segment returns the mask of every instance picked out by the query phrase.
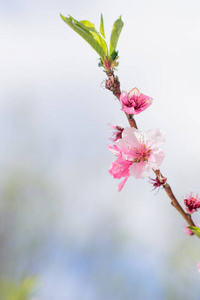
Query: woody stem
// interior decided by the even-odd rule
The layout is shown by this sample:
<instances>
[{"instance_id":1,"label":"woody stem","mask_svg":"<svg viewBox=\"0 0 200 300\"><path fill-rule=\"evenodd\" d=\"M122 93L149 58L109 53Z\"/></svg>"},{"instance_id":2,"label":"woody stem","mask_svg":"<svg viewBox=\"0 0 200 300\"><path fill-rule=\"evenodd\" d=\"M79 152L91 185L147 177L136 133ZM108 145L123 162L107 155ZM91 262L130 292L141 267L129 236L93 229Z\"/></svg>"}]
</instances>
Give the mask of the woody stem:
<instances>
[{"instance_id":1,"label":"woody stem","mask_svg":"<svg viewBox=\"0 0 200 300\"><path fill-rule=\"evenodd\" d=\"M168 183L165 183L164 188L169 198L171 199L171 203L174 207L186 221L190 226L196 226L193 221L191 215L185 212L174 195L170 186ZM106 73L108 77L108 79L106 82L106 88L110 90L116 96L119 101L120 99L121 92L120 87L120 83L118 77L114 75L114 71L111 69L109 69ZM133 115L130 115L126 113L125 114L129 123L130 127L134 127L134 128L138 129L136 122ZM158 176L159 174L159 170L153 170L156 175ZM164 177L162 174L160 175Z\"/></svg>"}]
</instances>

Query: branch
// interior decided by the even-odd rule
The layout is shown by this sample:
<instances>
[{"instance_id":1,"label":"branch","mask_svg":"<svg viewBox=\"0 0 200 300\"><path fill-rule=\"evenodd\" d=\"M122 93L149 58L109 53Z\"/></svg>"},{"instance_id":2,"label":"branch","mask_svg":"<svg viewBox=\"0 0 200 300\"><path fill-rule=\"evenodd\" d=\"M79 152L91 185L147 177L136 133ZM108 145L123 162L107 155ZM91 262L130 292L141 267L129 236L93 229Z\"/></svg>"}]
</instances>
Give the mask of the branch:
<instances>
[{"instance_id":1,"label":"branch","mask_svg":"<svg viewBox=\"0 0 200 300\"><path fill-rule=\"evenodd\" d=\"M164 186L165 191L170 199L171 199L171 203L174 207L180 214L190 226L196 226L193 221L191 215L185 212L174 195L170 186L167 182L166 182ZM110 90L117 98L119 101L120 99L121 92L120 87L120 83L118 77L114 75L114 73L113 69L109 69L106 73L108 77L108 79L106 81L106 86L105 84L106 89ZM136 122L133 115L130 115L126 113L125 114L130 125L130 127L134 127L134 128L138 129ZM160 176L164 178L164 177L160 172L159 170L153 170L156 175L156 176Z\"/></svg>"}]
</instances>

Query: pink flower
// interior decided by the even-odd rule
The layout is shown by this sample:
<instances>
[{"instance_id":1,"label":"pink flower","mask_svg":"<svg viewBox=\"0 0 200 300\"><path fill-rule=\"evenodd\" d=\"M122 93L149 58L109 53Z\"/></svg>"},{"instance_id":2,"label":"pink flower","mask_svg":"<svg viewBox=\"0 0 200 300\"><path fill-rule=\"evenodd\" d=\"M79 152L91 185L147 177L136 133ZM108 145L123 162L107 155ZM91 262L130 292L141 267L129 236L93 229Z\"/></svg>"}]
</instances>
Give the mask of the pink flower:
<instances>
[{"instance_id":1,"label":"pink flower","mask_svg":"<svg viewBox=\"0 0 200 300\"><path fill-rule=\"evenodd\" d=\"M197 265L198 271L199 273L200 271L200 261Z\"/></svg>"},{"instance_id":2,"label":"pink flower","mask_svg":"<svg viewBox=\"0 0 200 300\"><path fill-rule=\"evenodd\" d=\"M117 140L122 138L122 133L124 129L124 128L120 126L116 126L111 124L109 124L114 130L115 128L115 130L112 135L113 136L109 139L112 140L114 142L118 141Z\"/></svg>"},{"instance_id":3,"label":"pink flower","mask_svg":"<svg viewBox=\"0 0 200 300\"><path fill-rule=\"evenodd\" d=\"M188 227L188 225L185 225L184 228L184 232L189 235L194 235L194 234Z\"/></svg>"},{"instance_id":4,"label":"pink flower","mask_svg":"<svg viewBox=\"0 0 200 300\"><path fill-rule=\"evenodd\" d=\"M184 201L186 208L187 212L191 214L198 210L200 207L200 200L198 196L198 194L194 197L193 198L193 193L190 193Z\"/></svg>"},{"instance_id":5,"label":"pink flower","mask_svg":"<svg viewBox=\"0 0 200 300\"><path fill-rule=\"evenodd\" d=\"M125 177L125 180L118 186L118 190L121 190L127 180L129 176L133 176L137 179L147 177L149 172L151 168L157 170L161 164L164 158L164 153L159 148L160 145L163 144L165 137L163 132L159 129L154 129L150 130L143 134L139 130L132 128L126 127L122 133L122 138L117 140L115 146L108 146L109 150L111 150L117 157L116 161L112 163L111 167L109 171L114 178L118 178Z\"/></svg>"},{"instance_id":6,"label":"pink flower","mask_svg":"<svg viewBox=\"0 0 200 300\"><path fill-rule=\"evenodd\" d=\"M120 101L122 105L122 109L121 110L129 114L139 114L151 105L153 100L152 98L140 93L138 89L136 88L134 88L128 93L125 91L122 92L120 96Z\"/></svg>"}]
</instances>

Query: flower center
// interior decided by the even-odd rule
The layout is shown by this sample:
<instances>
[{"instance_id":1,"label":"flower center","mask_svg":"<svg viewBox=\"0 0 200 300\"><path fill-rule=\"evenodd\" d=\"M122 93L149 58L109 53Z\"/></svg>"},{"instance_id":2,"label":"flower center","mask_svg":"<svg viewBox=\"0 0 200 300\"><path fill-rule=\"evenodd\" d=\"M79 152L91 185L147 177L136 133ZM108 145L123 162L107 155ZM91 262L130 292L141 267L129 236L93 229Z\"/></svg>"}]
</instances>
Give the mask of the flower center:
<instances>
[{"instance_id":1,"label":"flower center","mask_svg":"<svg viewBox=\"0 0 200 300\"><path fill-rule=\"evenodd\" d=\"M136 158L134 160L135 163L138 163L142 161L144 162L148 162L148 158L149 158L151 153L151 149L146 147L146 145L145 144L141 144L140 147L136 148L135 147L135 152Z\"/></svg>"}]
</instances>

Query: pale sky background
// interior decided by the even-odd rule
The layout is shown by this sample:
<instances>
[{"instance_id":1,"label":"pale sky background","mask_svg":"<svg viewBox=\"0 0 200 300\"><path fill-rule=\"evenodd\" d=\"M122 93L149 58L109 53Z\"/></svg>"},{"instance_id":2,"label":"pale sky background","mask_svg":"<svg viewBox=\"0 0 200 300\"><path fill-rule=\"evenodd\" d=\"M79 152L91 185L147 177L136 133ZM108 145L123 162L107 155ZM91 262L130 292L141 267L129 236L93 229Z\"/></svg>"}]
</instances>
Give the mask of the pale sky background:
<instances>
[{"instance_id":1,"label":"pale sky background","mask_svg":"<svg viewBox=\"0 0 200 300\"><path fill-rule=\"evenodd\" d=\"M200 2L196 0L156 1L139 0L131 1L43 1L17 0L13 1L0 1L1 57L0 87L1 141L0 153L1 177L1 214L13 218L11 226L6 217L0 222L10 238L5 239L5 248L0 254L0 262L12 261L2 267L2 275L17 278L23 274L35 274L39 277L40 287L37 295L39 300L59 300L164 299L188 299L187 292L193 291L194 300L199 299L199 275L195 266L200 259L199 240L188 237L183 233L184 220L174 210L164 192L155 193L147 180L129 179L121 193L117 192L116 187L119 182L109 175L108 170L114 157L106 148L111 131L107 123L128 125L118 102L111 93L101 86L106 74L98 66L98 54L62 21L59 14L70 15L79 20L88 19L99 27L101 11L103 13L107 40L110 34L113 23L121 14L125 23L117 47L120 56L118 72L122 90L128 91L137 86L144 94L153 97L154 101L151 107L136 118L138 125L142 132L157 126L166 132L166 144L162 147L166 155L161 169L171 185L177 197L182 204L184 195L192 191L200 193L200 142L199 138L200 126L200 74ZM87 276L81 259L87 257L90 271ZM118 286L120 281L122 288L117 292L109 286ZM188 274L191 280L187 291L185 284ZM142 294L134 288L145 286ZM200 216L197 212L194 219L200 222ZM7 206L7 197L13 206ZM10 249L11 245L17 250L13 253ZM29 249L36 249L30 256ZM175 277L171 279L172 271Z\"/></svg>"}]
</instances>

